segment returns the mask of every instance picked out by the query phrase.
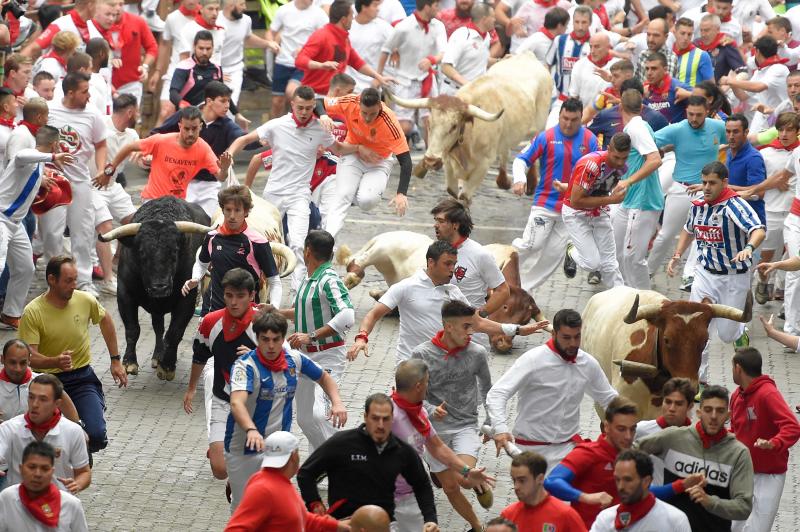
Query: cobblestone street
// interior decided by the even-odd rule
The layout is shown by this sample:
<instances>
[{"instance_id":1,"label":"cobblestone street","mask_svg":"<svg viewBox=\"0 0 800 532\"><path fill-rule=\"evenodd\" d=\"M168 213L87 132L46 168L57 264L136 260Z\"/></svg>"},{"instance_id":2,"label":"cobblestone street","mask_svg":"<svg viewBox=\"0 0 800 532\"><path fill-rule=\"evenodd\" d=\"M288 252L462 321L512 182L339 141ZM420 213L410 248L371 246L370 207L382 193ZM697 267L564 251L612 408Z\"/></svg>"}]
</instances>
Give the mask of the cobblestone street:
<instances>
[{"instance_id":1,"label":"cobblestone street","mask_svg":"<svg viewBox=\"0 0 800 532\"><path fill-rule=\"evenodd\" d=\"M128 389L116 389L110 374L108 355L98 328L92 328L93 363L106 391L109 447L95 456L91 488L80 494L92 531L187 531L222 530L229 516L224 481L213 480L206 456L207 440L201 390L195 397L195 413L187 416L181 406L191 367L191 342L198 319L190 323L179 351L175 381L160 381L148 364L154 343L149 317L141 311L142 334L137 347L141 374L130 377ZM443 175L432 171L424 181L413 177L409 193L410 209L405 218L398 219L387 204L397 186L396 168L381 206L370 216L354 207L338 240L356 250L377 233L402 229L433 235L430 208L444 194ZM393 381L394 349L398 327L396 318L384 318L370 337L371 356L350 364L345 375L342 396L348 408L350 429L361 421L364 398L371 393L390 390ZM480 243L508 243L522 232L530 207L530 197L519 198L495 187L493 172L485 181L471 208L476 227L473 237ZM784 347L766 339L757 314L780 313L778 302L764 306L756 305L750 331L752 342L765 356L764 372L773 377L791 406L800 401L800 357L782 352ZM584 272L569 282L560 271L533 296L548 318L561 308L570 307L581 311L590 297L601 288L586 285ZM479 462L497 477L494 507L487 512L479 507L472 494L468 494L483 519L497 516L503 507L515 500L508 473L510 459L505 455L495 459L494 444L484 445ZM794 449L775 530L789 532L800 530L797 506L800 501L800 450ZM730 362L733 348L713 339L711 354L711 382L723 384L733 391ZM516 340L513 352L507 355L491 354L490 367L496 379L527 349L541 344L548 338L542 333ZM373 305L368 290L383 286L383 281L374 269L369 269L363 283L351 291L358 323ZM441 490L435 490L441 528L445 531L465 531L468 525L455 514ZM600 422L589 400L583 400L581 429L583 437L597 437ZM676 299L688 297L678 290L679 279L668 279L663 272L656 277L654 289ZM101 302L114 316L122 354L125 348L124 333L114 298L102 297ZM136 203L145 175L129 175L129 189ZM42 272L38 272L29 300L44 289ZM265 178L259 177L255 191L261 192ZM12 333L0 333L2 342L12 337ZM238 176L244 176L243 164L237 164ZM300 456L308 456L304 438ZM289 293L288 278L284 284L285 295ZM293 432L301 434L295 424Z\"/></svg>"}]
</instances>

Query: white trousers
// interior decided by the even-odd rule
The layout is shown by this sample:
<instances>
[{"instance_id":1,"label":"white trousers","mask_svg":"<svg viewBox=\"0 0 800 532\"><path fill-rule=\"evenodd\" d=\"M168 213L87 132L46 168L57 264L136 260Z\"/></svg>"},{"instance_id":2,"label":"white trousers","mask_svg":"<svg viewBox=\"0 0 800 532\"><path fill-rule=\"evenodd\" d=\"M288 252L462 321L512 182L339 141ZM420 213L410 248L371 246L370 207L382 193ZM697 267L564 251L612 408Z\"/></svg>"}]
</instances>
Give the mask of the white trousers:
<instances>
[{"instance_id":1,"label":"white trousers","mask_svg":"<svg viewBox=\"0 0 800 532\"><path fill-rule=\"evenodd\" d=\"M415 495L413 493L395 497L395 520L391 523L390 528L391 532L418 532L423 530L424 520Z\"/></svg>"},{"instance_id":2,"label":"white trousers","mask_svg":"<svg viewBox=\"0 0 800 532\"><path fill-rule=\"evenodd\" d=\"M576 445L570 440L569 442L547 445L540 445L530 446L515 444L523 451L532 451L544 457L547 462L546 476L557 466Z\"/></svg>"},{"instance_id":3,"label":"white trousers","mask_svg":"<svg viewBox=\"0 0 800 532\"><path fill-rule=\"evenodd\" d=\"M4 223L0 223L0 256L2 256L2 265L0 265L0 272L9 267L10 276L2 312L6 315L12 317L20 317L24 308L27 294L34 276L35 270L32 258L32 247L23 223L19 222L10 227Z\"/></svg>"},{"instance_id":4,"label":"white trousers","mask_svg":"<svg viewBox=\"0 0 800 532\"><path fill-rule=\"evenodd\" d=\"M300 378L297 385L296 396L297 423L309 442L309 454L337 432L329 419L331 404L329 399L321 387L315 382L306 378ZM343 373L342 369L330 369L323 366L339 387ZM344 352L344 346L332 350L340 349Z\"/></svg>"},{"instance_id":5,"label":"white trousers","mask_svg":"<svg viewBox=\"0 0 800 532\"><path fill-rule=\"evenodd\" d=\"M311 194L311 200L317 207L319 209L322 220L325 220L327 215L330 213L336 201L337 195L337 186L336 173L327 177Z\"/></svg>"},{"instance_id":6,"label":"white trousers","mask_svg":"<svg viewBox=\"0 0 800 532\"><path fill-rule=\"evenodd\" d=\"M617 258L626 285L641 290L649 290L651 286L648 268L647 255L650 240L657 229L661 211L633 209L628 209L620 207L614 210L612 220Z\"/></svg>"},{"instance_id":7,"label":"white trousers","mask_svg":"<svg viewBox=\"0 0 800 532\"><path fill-rule=\"evenodd\" d=\"M64 252L64 243L63 234L65 226L69 226L71 254L75 260L78 276L78 287L91 283L92 279L91 275L92 271L91 253L94 246L95 236L94 215L89 213L94 213L91 184L87 181L83 182L77 182L71 181L72 193L72 202L67 206L57 207L40 216L39 220L45 261Z\"/></svg>"},{"instance_id":8,"label":"white trousers","mask_svg":"<svg viewBox=\"0 0 800 532\"><path fill-rule=\"evenodd\" d=\"M745 521L732 521L731 532L770 532L778 511L786 477L786 474L754 474L753 497L753 506L749 518Z\"/></svg>"},{"instance_id":9,"label":"white trousers","mask_svg":"<svg viewBox=\"0 0 800 532\"><path fill-rule=\"evenodd\" d=\"M132 81L121 86L116 90L120 94L130 94L134 96L137 101L137 105L141 105L142 98L143 94L143 84L138 81Z\"/></svg>"},{"instance_id":10,"label":"white trousers","mask_svg":"<svg viewBox=\"0 0 800 532\"><path fill-rule=\"evenodd\" d=\"M560 213L533 205L522 237L514 239L512 246L516 248L519 254L521 287L529 293L542 284L552 275L563 261L565 248L568 238L568 232Z\"/></svg>"},{"instance_id":11,"label":"white trousers","mask_svg":"<svg viewBox=\"0 0 800 532\"><path fill-rule=\"evenodd\" d=\"M246 485L252 475L260 470L263 457L263 453L259 453L247 455L238 454L234 455L225 451L225 460L231 491L231 503L230 508L232 514L242 499Z\"/></svg>"},{"instance_id":12,"label":"white trousers","mask_svg":"<svg viewBox=\"0 0 800 532\"><path fill-rule=\"evenodd\" d=\"M288 235L286 235L289 247L297 257L298 263L292 274L291 288L294 293L306 275L306 269L303 256L304 243L308 232L310 213L310 191L303 191L289 195L268 193L265 189L263 198L276 207L280 213L281 219L285 214L287 217Z\"/></svg>"},{"instance_id":13,"label":"white trousers","mask_svg":"<svg viewBox=\"0 0 800 532\"><path fill-rule=\"evenodd\" d=\"M562 217L573 244L572 257L580 268L589 272L600 271L602 275L602 280L605 286L612 287L624 284L617 260L614 239L614 235L609 212L604 210L597 216L588 215L585 211L576 210L564 205L562 209Z\"/></svg>"},{"instance_id":14,"label":"white trousers","mask_svg":"<svg viewBox=\"0 0 800 532\"><path fill-rule=\"evenodd\" d=\"M649 273L654 274L661 268L668 253L673 252L675 245L674 240L679 234L686 222L692 200L687 191L687 187L675 181L667 191L661 227L651 249L648 261ZM686 262L691 262L688 258Z\"/></svg>"},{"instance_id":15,"label":"white trousers","mask_svg":"<svg viewBox=\"0 0 800 532\"><path fill-rule=\"evenodd\" d=\"M800 334L800 293L798 293L798 286L800 279L800 271L787 271L785 276L784 301L785 316L784 331L791 334ZM786 218L784 225L784 238L786 245L786 250L789 257L794 257L800 255L800 216L790 213Z\"/></svg>"},{"instance_id":16,"label":"white trousers","mask_svg":"<svg viewBox=\"0 0 800 532\"><path fill-rule=\"evenodd\" d=\"M232 90L231 102L238 104L242 88L244 67L244 63L240 62L239 64L227 69L223 69L225 79L226 78L230 78L223 83Z\"/></svg>"},{"instance_id":17,"label":"white trousers","mask_svg":"<svg viewBox=\"0 0 800 532\"><path fill-rule=\"evenodd\" d=\"M219 209L218 194L223 185L218 181L205 181L191 180L187 186L186 201L192 203L198 204L211 219Z\"/></svg>"},{"instance_id":18,"label":"white trousers","mask_svg":"<svg viewBox=\"0 0 800 532\"><path fill-rule=\"evenodd\" d=\"M393 164L393 160L388 158L375 164L369 164L362 161L355 155L344 155L337 166L336 181L336 197L331 206L330 211L322 213L322 222L323 228L335 237L343 226L349 208L353 203L357 204L362 211L369 212L377 206L386 187Z\"/></svg>"}]
</instances>

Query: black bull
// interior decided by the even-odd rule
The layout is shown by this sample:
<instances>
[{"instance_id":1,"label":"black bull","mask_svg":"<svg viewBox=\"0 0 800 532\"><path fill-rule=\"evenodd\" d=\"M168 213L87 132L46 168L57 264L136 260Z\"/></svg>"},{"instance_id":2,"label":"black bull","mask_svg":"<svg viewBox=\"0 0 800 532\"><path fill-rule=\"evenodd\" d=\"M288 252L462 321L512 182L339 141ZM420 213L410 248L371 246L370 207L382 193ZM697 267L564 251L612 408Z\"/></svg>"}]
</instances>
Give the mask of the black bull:
<instances>
[{"instance_id":1,"label":"black bull","mask_svg":"<svg viewBox=\"0 0 800 532\"><path fill-rule=\"evenodd\" d=\"M185 298L181 294L182 285L190 278L196 253L209 229L210 219L199 206L170 196L147 202L136 213L131 222L100 237L104 241L116 239L122 244L119 257L117 301L119 311L125 330L126 346L123 362L128 374L137 374L139 369L136 352L136 346L140 333L138 310L140 306L150 314L156 341L151 364L160 380L174 380L177 357L177 348L194 313L197 289L192 290ZM164 335L164 314L171 314L169 329Z\"/></svg>"}]
</instances>

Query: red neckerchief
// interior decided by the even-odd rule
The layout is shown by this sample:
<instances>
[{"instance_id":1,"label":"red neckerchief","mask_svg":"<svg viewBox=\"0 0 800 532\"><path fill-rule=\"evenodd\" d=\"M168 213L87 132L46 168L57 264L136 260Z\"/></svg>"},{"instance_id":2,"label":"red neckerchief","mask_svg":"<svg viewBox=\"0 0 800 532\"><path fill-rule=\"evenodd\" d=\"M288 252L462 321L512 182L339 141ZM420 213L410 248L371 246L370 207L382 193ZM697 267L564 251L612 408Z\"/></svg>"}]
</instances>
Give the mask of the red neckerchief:
<instances>
[{"instance_id":1,"label":"red neckerchief","mask_svg":"<svg viewBox=\"0 0 800 532\"><path fill-rule=\"evenodd\" d=\"M311 123L314 118L313 113L305 122L301 122L294 113L295 112L291 112L291 116L293 119L295 123L298 128L303 128L307 126Z\"/></svg>"},{"instance_id":2,"label":"red neckerchief","mask_svg":"<svg viewBox=\"0 0 800 532\"><path fill-rule=\"evenodd\" d=\"M475 31L479 34L482 39L485 39L488 32L482 31L474 24L475 23L471 21L466 24L466 27Z\"/></svg>"},{"instance_id":3,"label":"red neckerchief","mask_svg":"<svg viewBox=\"0 0 800 532\"><path fill-rule=\"evenodd\" d=\"M784 64L788 63L788 59L779 57L776 53L776 55L766 59L757 66L758 70L761 70L775 64Z\"/></svg>"},{"instance_id":4,"label":"red neckerchief","mask_svg":"<svg viewBox=\"0 0 800 532\"><path fill-rule=\"evenodd\" d=\"M24 419L26 423L25 427L30 429L32 432L43 433L45 434L54 428L60 420L62 416L60 409L56 408L56 409L51 419L44 423L38 424L33 423L28 413L24 413Z\"/></svg>"},{"instance_id":5,"label":"red neckerchief","mask_svg":"<svg viewBox=\"0 0 800 532\"><path fill-rule=\"evenodd\" d=\"M704 44L702 40L695 41L695 45L703 51L710 52L717 48L721 43L728 35L720 31L710 44Z\"/></svg>"},{"instance_id":6,"label":"red neckerchief","mask_svg":"<svg viewBox=\"0 0 800 532\"><path fill-rule=\"evenodd\" d=\"M459 249L467 239L469 237L463 236L465 237L460 237L459 240L458 240L452 244L454 248Z\"/></svg>"},{"instance_id":7,"label":"red neckerchief","mask_svg":"<svg viewBox=\"0 0 800 532\"><path fill-rule=\"evenodd\" d=\"M211 31L218 29L223 29L215 24L210 24L205 21L199 12L195 16L194 20L198 24L205 29Z\"/></svg>"},{"instance_id":8,"label":"red neckerchief","mask_svg":"<svg viewBox=\"0 0 800 532\"><path fill-rule=\"evenodd\" d=\"M452 349L447 347L442 340L444 332L445 331L441 330L432 338L431 342L437 347L445 351L444 360L447 360L449 357L458 358L458 353L466 348L470 341L471 337L468 339L467 344L453 348Z\"/></svg>"},{"instance_id":9,"label":"red neckerchief","mask_svg":"<svg viewBox=\"0 0 800 532\"><path fill-rule=\"evenodd\" d=\"M540 30L541 33L545 35L548 39L552 41L554 40L556 36L550 32L547 28L543 27Z\"/></svg>"},{"instance_id":10,"label":"red neckerchief","mask_svg":"<svg viewBox=\"0 0 800 532\"><path fill-rule=\"evenodd\" d=\"M681 56L694 50L697 47L692 43L690 42L687 47L681 50L677 49L675 44L673 44L672 50L675 55L677 56Z\"/></svg>"},{"instance_id":11,"label":"red neckerchief","mask_svg":"<svg viewBox=\"0 0 800 532\"><path fill-rule=\"evenodd\" d=\"M663 96L668 94L671 87L672 77L667 73L658 85L653 85L649 83L645 83L645 88L649 90L651 94L655 93Z\"/></svg>"},{"instance_id":12,"label":"red neckerchief","mask_svg":"<svg viewBox=\"0 0 800 532\"><path fill-rule=\"evenodd\" d=\"M787 146L785 146L781 143L779 139L774 139L771 143L757 147L760 150L770 147L779 150L792 151L800 145L800 140L797 140L793 143Z\"/></svg>"},{"instance_id":13,"label":"red neckerchief","mask_svg":"<svg viewBox=\"0 0 800 532\"><path fill-rule=\"evenodd\" d=\"M427 35L429 28L430 21L426 21L420 17L420 16L416 10L413 13L413 14L417 21Z\"/></svg>"},{"instance_id":14,"label":"red neckerchief","mask_svg":"<svg viewBox=\"0 0 800 532\"><path fill-rule=\"evenodd\" d=\"M227 236L239 234L243 233L247 228L247 224L245 220L239 230L233 230L228 227L226 221L218 227L218 232L220 235Z\"/></svg>"},{"instance_id":15,"label":"red neckerchief","mask_svg":"<svg viewBox=\"0 0 800 532\"><path fill-rule=\"evenodd\" d=\"M51 483L46 491L42 494L34 498L31 497L23 484L19 484L19 496L22 504L34 519L38 521L48 528L55 528L58 526L61 506L61 495L60 491L55 484Z\"/></svg>"},{"instance_id":16,"label":"red neckerchief","mask_svg":"<svg viewBox=\"0 0 800 532\"><path fill-rule=\"evenodd\" d=\"M224 341L231 342L237 338L247 329L251 322L256 310L253 306L250 306L243 316L236 318L229 313L226 308L223 314L222 321Z\"/></svg>"},{"instance_id":17,"label":"red neckerchief","mask_svg":"<svg viewBox=\"0 0 800 532\"><path fill-rule=\"evenodd\" d=\"M190 18L194 18L198 13L199 15L199 7L194 10L190 10L185 7L186 6L180 5L179 10L185 17Z\"/></svg>"},{"instance_id":18,"label":"red neckerchief","mask_svg":"<svg viewBox=\"0 0 800 532\"><path fill-rule=\"evenodd\" d=\"M577 353L574 357L570 357L564 353L557 347L555 343L554 338L551 337L546 343L547 347L552 351L557 354L565 361L572 364L576 363Z\"/></svg>"},{"instance_id":19,"label":"red neckerchief","mask_svg":"<svg viewBox=\"0 0 800 532\"><path fill-rule=\"evenodd\" d=\"M616 530L621 530L630 527L643 518L649 513L655 504L656 500L652 492L648 492L645 498L635 503L631 504L620 503L617 509L614 525Z\"/></svg>"},{"instance_id":20,"label":"red neckerchief","mask_svg":"<svg viewBox=\"0 0 800 532\"><path fill-rule=\"evenodd\" d=\"M800 47L800 41L799 41L792 39L786 43L787 48L793 49L798 47L799 45Z\"/></svg>"},{"instance_id":21,"label":"red neckerchief","mask_svg":"<svg viewBox=\"0 0 800 532\"><path fill-rule=\"evenodd\" d=\"M8 81L4 82L3 87L8 89L11 90L16 97L20 97L24 96L25 90L25 88L19 91L16 91L8 85Z\"/></svg>"},{"instance_id":22,"label":"red neckerchief","mask_svg":"<svg viewBox=\"0 0 800 532\"><path fill-rule=\"evenodd\" d=\"M701 440L704 450L709 448L723 439L727 434L727 430L723 426L718 433L712 436L707 435L704 430L700 421L695 424L695 427Z\"/></svg>"},{"instance_id":23,"label":"red neckerchief","mask_svg":"<svg viewBox=\"0 0 800 532\"><path fill-rule=\"evenodd\" d=\"M608 63L613 57L610 52L601 61L597 62L596 62L592 59L591 54L587 55L588 60L597 67L602 68L608 64Z\"/></svg>"},{"instance_id":24,"label":"red neckerchief","mask_svg":"<svg viewBox=\"0 0 800 532\"><path fill-rule=\"evenodd\" d=\"M711 6L706 6L708 7L704 10L708 13L712 14L716 14L715 9ZM724 20L721 16L719 21L724 22L730 22L732 19L732 14L729 14Z\"/></svg>"},{"instance_id":25,"label":"red neckerchief","mask_svg":"<svg viewBox=\"0 0 800 532\"><path fill-rule=\"evenodd\" d=\"M610 30L610 20L606 9L604 4L601 4L598 8L593 11L599 18L602 25L606 30Z\"/></svg>"},{"instance_id":26,"label":"red neckerchief","mask_svg":"<svg viewBox=\"0 0 800 532\"><path fill-rule=\"evenodd\" d=\"M2 370L0 370L0 381L8 382L9 383L19 385L24 384L30 381L32 377L32 372L30 368L26 368L26 372L21 383L14 383L9 377L6 372L5 368Z\"/></svg>"},{"instance_id":27,"label":"red neckerchief","mask_svg":"<svg viewBox=\"0 0 800 532\"><path fill-rule=\"evenodd\" d=\"M40 128L40 126L37 126L23 119L18 124L18 126L26 126L33 136L35 136Z\"/></svg>"},{"instance_id":28,"label":"red neckerchief","mask_svg":"<svg viewBox=\"0 0 800 532\"><path fill-rule=\"evenodd\" d=\"M69 14L72 20L81 37L84 42L88 42L91 38L90 35L87 22L79 15L75 9L72 9Z\"/></svg>"},{"instance_id":29,"label":"red neckerchief","mask_svg":"<svg viewBox=\"0 0 800 532\"><path fill-rule=\"evenodd\" d=\"M43 60L45 58L52 58L56 59L63 69L66 70L67 67L66 60L55 52L55 50L51 50L51 51L43 56ZM70 12L73 13L74 11Z\"/></svg>"},{"instance_id":30,"label":"red neckerchief","mask_svg":"<svg viewBox=\"0 0 800 532\"><path fill-rule=\"evenodd\" d=\"M543 7L547 8L551 8L555 6L558 2L558 0L534 0L535 3Z\"/></svg>"},{"instance_id":31,"label":"red neckerchief","mask_svg":"<svg viewBox=\"0 0 800 532\"><path fill-rule=\"evenodd\" d=\"M422 402L416 403L412 403L403 398L395 391L393 391L391 397L395 404L406 413L412 425L422 436L426 438L429 436L431 429L431 425L427 415L424 414L422 406L423 406Z\"/></svg>"},{"instance_id":32,"label":"red neckerchief","mask_svg":"<svg viewBox=\"0 0 800 532\"><path fill-rule=\"evenodd\" d=\"M586 33L584 37L578 37L575 33L574 31L570 33L570 38L581 45L586 43L589 39L590 37L589 32Z\"/></svg>"},{"instance_id":33,"label":"red neckerchief","mask_svg":"<svg viewBox=\"0 0 800 532\"><path fill-rule=\"evenodd\" d=\"M663 429L668 427L668 425L664 417L665 416L659 416L656 420L657 423L659 427ZM691 420L687 417L684 421L683 426L688 426L691 424Z\"/></svg>"},{"instance_id":34,"label":"red neckerchief","mask_svg":"<svg viewBox=\"0 0 800 532\"><path fill-rule=\"evenodd\" d=\"M259 359L263 365L267 367L270 371L275 372L281 372L288 369L288 363L286 359L286 351L282 350L279 355L275 359L271 360L267 359L261 352L257 347L256 352Z\"/></svg>"},{"instance_id":35,"label":"red neckerchief","mask_svg":"<svg viewBox=\"0 0 800 532\"><path fill-rule=\"evenodd\" d=\"M14 122L14 118L4 118L0 117L0 125L5 126L13 130L15 126Z\"/></svg>"},{"instance_id":36,"label":"red neckerchief","mask_svg":"<svg viewBox=\"0 0 800 532\"><path fill-rule=\"evenodd\" d=\"M726 187L717 199L711 202L705 202L705 200L696 200L692 202L695 206L701 206L705 204L711 206L716 205L727 200L739 196L735 191L728 187Z\"/></svg>"},{"instance_id":37,"label":"red neckerchief","mask_svg":"<svg viewBox=\"0 0 800 532\"><path fill-rule=\"evenodd\" d=\"M107 29L102 26L99 22L95 21L94 24L96 28L101 35L109 44L112 50L118 51L123 49L125 44L123 37L122 25L120 23L116 23ZM117 39L114 38L114 33L117 33Z\"/></svg>"}]
</instances>

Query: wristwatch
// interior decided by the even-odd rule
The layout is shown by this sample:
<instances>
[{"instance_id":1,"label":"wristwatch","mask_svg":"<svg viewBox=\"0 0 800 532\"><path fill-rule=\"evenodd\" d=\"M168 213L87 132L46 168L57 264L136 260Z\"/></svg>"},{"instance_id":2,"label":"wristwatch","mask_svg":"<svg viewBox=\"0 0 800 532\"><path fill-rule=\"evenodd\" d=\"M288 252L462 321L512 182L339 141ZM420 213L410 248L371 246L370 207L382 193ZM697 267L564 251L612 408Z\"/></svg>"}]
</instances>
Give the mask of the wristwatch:
<instances>
[{"instance_id":1,"label":"wristwatch","mask_svg":"<svg viewBox=\"0 0 800 532\"><path fill-rule=\"evenodd\" d=\"M110 358L111 361L120 361L121 359L120 355L111 355Z\"/></svg>"},{"instance_id":2,"label":"wristwatch","mask_svg":"<svg viewBox=\"0 0 800 532\"><path fill-rule=\"evenodd\" d=\"M115 168L111 163L109 163L104 167L103 174L108 177L109 177L113 176L116 169Z\"/></svg>"},{"instance_id":3,"label":"wristwatch","mask_svg":"<svg viewBox=\"0 0 800 532\"><path fill-rule=\"evenodd\" d=\"M316 330L312 330L308 335L310 339L313 343L315 340L316 342L317 334Z\"/></svg>"}]
</instances>

